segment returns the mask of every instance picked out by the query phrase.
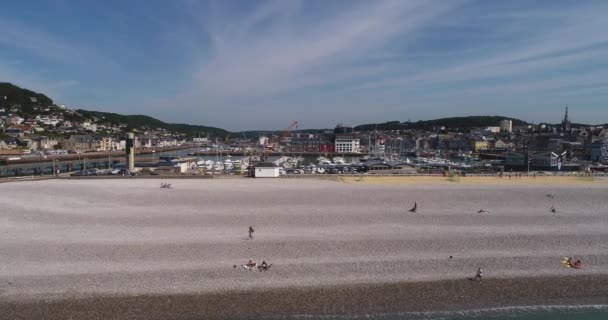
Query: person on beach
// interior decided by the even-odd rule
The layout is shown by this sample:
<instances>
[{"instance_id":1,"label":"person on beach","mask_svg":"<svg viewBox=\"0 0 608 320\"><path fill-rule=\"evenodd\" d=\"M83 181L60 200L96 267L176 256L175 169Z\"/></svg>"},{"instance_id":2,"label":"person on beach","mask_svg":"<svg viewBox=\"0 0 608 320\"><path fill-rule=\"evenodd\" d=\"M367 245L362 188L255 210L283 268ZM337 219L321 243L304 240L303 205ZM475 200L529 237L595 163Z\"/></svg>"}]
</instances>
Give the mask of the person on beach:
<instances>
[{"instance_id":1,"label":"person on beach","mask_svg":"<svg viewBox=\"0 0 608 320\"><path fill-rule=\"evenodd\" d=\"M249 239L252 240L253 238L253 236L254 230L252 226L250 226L249 229Z\"/></svg>"},{"instance_id":2,"label":"person on beach","mask_svg":"<svg viewBox=\"0 0 608 320\"><path fill-rule=\"evenodd\" d=\"M251 258L248 263L245 265L243 265L245 269L252 271L257 265Z\"/></svg>"},{"instance_id":3,"label":"person on beach","mask_svg":"<svg viewBox=\"0 0 608 320\"><path fill-rule=\"evenodd\" d=\"M483 209L481 209L477 212L480 213L490 213L490 211Z\"/></svg>"},{"instance_id":4,"label":"person on beach","mask_svg":"<svg viewBox=\"0 0 608 320\"><path fill-rule=\"evenodd\" d=\"M582 268L582 264L580 260L575 260L572 258L567 258L565 264L570 267L573 268L578 269Z\"/></svg>"},{"instance_id":5,"label":"person on beach","mask_svg":"<svg viewBox=\"0 0 608 320\"><path fill-rule=\"evenodd\" d=\"M556 213L556 210L553 205L552 207L551 205L550 212L555 213Z\"/></svg>"},{"instance_id":6,"label":"person on beach","mask_svg":"<svg viewBox=\"0 0 608 320\"><path fill-rule=\"evenodd\" d=\"M260 271L266 271L268 270L270 266L267 264L265 260L263 260L261 264L258 268Z\"/></svg>"},{"instance_id":7,"label":"person on beach","mask_svg":"<svg viewBox=\"0 0 608 320\"><path fill-rule=\"evenodd\" d=\"M482 269L483 268L479 267L476 273L476 275L474 279L472 280L477 281L481 281L482 279Z\"/></svg>"},{"instance_id":8,"label":"person on beach","mask_svg":"<svg viewBox=\"0 0 608 320\"><path fill-rule=\"evenodd\" d=\"M414 205L409 211L415 213L417 212L417 202L415 202Z\"/></svg>"}]
</instances>

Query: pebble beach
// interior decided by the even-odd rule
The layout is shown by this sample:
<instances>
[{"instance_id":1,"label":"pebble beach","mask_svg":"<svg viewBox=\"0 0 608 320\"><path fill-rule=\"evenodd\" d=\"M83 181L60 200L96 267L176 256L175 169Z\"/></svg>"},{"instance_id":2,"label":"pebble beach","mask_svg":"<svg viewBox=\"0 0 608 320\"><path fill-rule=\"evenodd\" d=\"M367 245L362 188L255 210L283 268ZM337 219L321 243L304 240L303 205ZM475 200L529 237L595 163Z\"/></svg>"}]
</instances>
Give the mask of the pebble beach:
<instances>
[{"instance_id":1,"label":"pebble beach","mask_svg":"<svg viewBox=\"0 0 608 320\"><path fill-rule=\"evenodd\" d=\"M128 315L130 305L149 312L164 301L185 312L180 317L281 314L298 314L307 310L331 314L415 310L430 308L463 308L509 304L536 303L569 303L606 301L608 272L608 185L605 181L566 183L457 183L402 183L358 180L338 181L319 179L177 179L173 180L141 179L74 180L64 179L0 184L0 303L11 318L28 318L46 310L48 318L108 318ZM246 263L250 259L274 264L268 272L248 271L232 266ZM565 255L581 259L586 267L581 270L566 268L560 262ZM482 284L469 281L479 266L485 271ZM272 303L253 299L259 292L272 296ZM159 189L160 181L171 183L174 189ZM470 304L462 296L483 296ZM253 240L248 240L248 226L255 228ZM232 301L241 301L240 307L225 308ZM408 212L415 201L419 207L416 213ZM365 300L363 292L375 292ZM111 306L123 305L113 313ZM216 301L206 304L192 301Z\"/></svg>"}]
</instances>

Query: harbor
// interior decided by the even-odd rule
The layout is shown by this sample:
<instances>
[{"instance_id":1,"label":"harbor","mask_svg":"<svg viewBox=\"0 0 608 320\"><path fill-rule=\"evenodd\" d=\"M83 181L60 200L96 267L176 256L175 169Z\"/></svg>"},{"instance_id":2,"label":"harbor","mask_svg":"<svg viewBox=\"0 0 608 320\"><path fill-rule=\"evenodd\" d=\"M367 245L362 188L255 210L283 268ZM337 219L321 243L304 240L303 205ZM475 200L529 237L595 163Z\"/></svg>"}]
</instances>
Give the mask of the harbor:
<instances>
[{"instance_id":1,"label":"harbor","mask_svg":"<svg viewBox=\"0 0 608 320\"><path fill-rule=\"evenodd\" d=\"M491 174L514 172L512 167L505 166L506 156L490 156L481 154L453 153L448 154L432 153L424 154L413 152L402 155L381 155L318 153L268 153L248 154L222 150L199 152L193 152L191 147L168 150L142 150L135 154L132 171L141 174L164 175L235 175L254 176L252 170L262 163L276 167L280 175L301 174ZM128 167L124 152L107 152L95 154L62 155L33 156L0 165L0 177L12 177L45 175L88 172L87 175L110 174L114 171ZM559 171L566 172L590 171L591 167L585 168L579 164L560 164ZM530 171L558 171L556 166L529 166ZM608 167L595 166L593 171L598 172L608 171ZM521 172L521 167L514 171Z\"/></svg>"}]
</instances>

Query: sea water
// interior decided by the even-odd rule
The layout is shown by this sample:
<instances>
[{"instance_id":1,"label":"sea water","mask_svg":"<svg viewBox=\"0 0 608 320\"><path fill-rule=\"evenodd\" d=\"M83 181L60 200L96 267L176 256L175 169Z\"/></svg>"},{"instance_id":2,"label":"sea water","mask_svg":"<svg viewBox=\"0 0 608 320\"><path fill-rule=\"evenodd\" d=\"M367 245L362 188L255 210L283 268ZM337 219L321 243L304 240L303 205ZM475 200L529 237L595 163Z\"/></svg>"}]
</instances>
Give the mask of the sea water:
<instances>
[{"instance_id":1,"label":"sea water","mask_svg":"<svg viewBox=\"0 0 608 320\"><path fill-rule=\"evenodd\" d=\"M276 319L329 320L406 320L412 319L431 320L491 319L494 320L568 320L572 319L581 320L604 320L608 319L608 305L578 305L576 306L521 306L472 310L460 311L441 311L419 312L392 313L380 314L352 315L299 315L284 317L284 316L257 318L255 319Z\"/></svg>"}]
</instances>

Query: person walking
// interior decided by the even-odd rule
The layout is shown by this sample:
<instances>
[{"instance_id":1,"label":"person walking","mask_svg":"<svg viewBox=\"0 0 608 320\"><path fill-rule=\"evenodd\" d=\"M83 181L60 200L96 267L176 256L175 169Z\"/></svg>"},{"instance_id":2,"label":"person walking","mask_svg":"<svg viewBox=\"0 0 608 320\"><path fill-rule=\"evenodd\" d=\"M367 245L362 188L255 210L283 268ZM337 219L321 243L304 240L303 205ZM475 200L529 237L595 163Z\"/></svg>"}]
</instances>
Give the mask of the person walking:
<instances>
[{"instance_id":1,"label":"person walking","mask_svg":"<svg viewBox=\"0 0 608 320\"><path fill-rule=\"evenodd\" d=\"M253 238L253 236L254 230L252 226L250 226L249 229L249 239L252 240Z\"/></svg>"},{"instance_id":2,"label":"person walking","mask_svg":"<svg viewBox=\"0 0 608 320\"><path fill-rule=\"evenodd\" d=\"M415 202L414 205L409 211L415 213L417 212L417 202Z\"/></svg>"},{"instance_id":3,"label":"person walking","mask_svg":"<svg viewBox=\"0 0 608 320\"><path fill-rule=\"evenodd\" d=\"M474 279L472 280L477 281L481 281L482 279L482 269L483 268L479 267L476 273L476 275Z\"/></svg>"}]
</instances>

